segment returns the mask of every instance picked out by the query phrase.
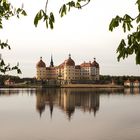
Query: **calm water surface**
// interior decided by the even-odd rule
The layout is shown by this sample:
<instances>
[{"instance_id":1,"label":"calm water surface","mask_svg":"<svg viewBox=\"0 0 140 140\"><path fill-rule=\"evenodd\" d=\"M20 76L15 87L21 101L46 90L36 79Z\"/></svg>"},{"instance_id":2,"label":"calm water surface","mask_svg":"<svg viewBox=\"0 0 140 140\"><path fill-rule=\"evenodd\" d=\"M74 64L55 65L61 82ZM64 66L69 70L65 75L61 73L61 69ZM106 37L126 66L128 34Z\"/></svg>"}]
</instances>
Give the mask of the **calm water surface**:
<instances>
[{"instance_id":1,"label":"calm water surface","mask_svg":"<svg viewBox=\"0 0 140 140\"><path fill-rule=\"evenodd\" d=\"M0 140L140 140L140 93L139 89L128 90L130 89L121 90L111 89L113 90L101 89L96 90L94 89L46 89L42 90L32 89L0 89Z\"/></svg>"}]
</instances>

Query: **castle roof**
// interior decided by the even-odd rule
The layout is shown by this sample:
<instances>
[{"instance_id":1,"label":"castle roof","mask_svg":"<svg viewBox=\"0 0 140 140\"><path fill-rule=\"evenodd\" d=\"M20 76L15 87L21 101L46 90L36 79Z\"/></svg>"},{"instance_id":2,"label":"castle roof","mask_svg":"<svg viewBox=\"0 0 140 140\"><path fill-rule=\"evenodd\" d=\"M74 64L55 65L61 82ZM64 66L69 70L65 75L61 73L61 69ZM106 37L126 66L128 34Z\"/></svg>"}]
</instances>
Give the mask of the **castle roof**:
<instances>
[{"instance_id":1,"label":"castle roof","mask_svg":"<svg viewBox=\"0 0 140 140\"><path fill-rule=\"evenodd\" d=\"M95 57L93 63L92 61L92 66L98 68L99 68L99 64L97 63Z\"/></svg>"},{"instance_id":2,"label":"castle roof","mask_svg":"<svg viewBox=\"0 0 140 140\"><path fill-rule=\"evenodd\" d=\"M80 65L76 65L75 68L76 69L81 69L81 66Z\"/></svg>"},{"instance_id":3,"label":"castle roof","mask_svg":"<svg viewBox=\"0 0 140 140\"><path fill-rule=\"evenodd\" d=\"M42 57L40 57L40 61L36 64L36 67L46 67L46 64L42 61Z\"/></svg>"},{"instance_id":4,"label":"castle roof","mask_svg":"<svg viewBox=\"0 0 140 140\"><path fill-rule=\"evenodd\" d=\"M138 80L135 80L134 83L140 83Z\"/></svg>"},{"instance_id":5,"label":"castle roof","mask_svg":"<svg viewBox=\"0 0 140 140\"><path fill-rule=\"evenodd\" d=\"M58 68L64 68L65 61L59 65Z\"/></svg>"},{"instance_id":6,"label":"castle roof","mask_svg":"<svg viewBox=\"0 0 140 140\"><path fill-rule=\"evenodd\" d=\"M72 59L70 54L69 53L69 57L66 61L65 59L65 65L68 66L75 66L75 63L73 59Z\"/></svg>"},{"instance_id":7,"label":"castle roof","mask_svg":"<svg viewBox=\"0 0 140 140\"><path fill-rule=\"evenodd\" d=\"M92 64L90 62L88 63L85 62L80 65L82 67L92 67Z\"/></svg>"}]
</instances>

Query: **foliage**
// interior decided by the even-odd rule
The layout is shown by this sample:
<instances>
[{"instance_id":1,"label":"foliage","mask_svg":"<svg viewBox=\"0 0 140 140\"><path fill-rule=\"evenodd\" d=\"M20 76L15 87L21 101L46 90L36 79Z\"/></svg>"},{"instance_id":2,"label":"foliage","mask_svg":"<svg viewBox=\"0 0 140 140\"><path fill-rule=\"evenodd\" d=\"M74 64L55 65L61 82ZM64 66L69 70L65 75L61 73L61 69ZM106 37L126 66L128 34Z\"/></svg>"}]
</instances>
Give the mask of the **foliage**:
<instances>
[{"instance_id":1,"label":"foliage","mask_svg":"<svg viewBox=\"0 0 140 140\"><path fill-rule=\"evenodd\" d=\"M140 82L140 76L116 76L104 75L100 75L100 83L103 84L109 84L113 81L112 80L116 83L115 84L122 85L125 83L123 82L129 79L131 81L139 80Z\"/></svg>"},{"instance_id":2,"label":"foliage","mask_svg":"<svg viewBox=\"0 0 140 140\"><path fill-rule=\"evenodd\" d=\"M0 75L0 87L2 85L3 87L5 80L10 79L15 81L16 82L20 82L21 81L20 77L16 76L6 75Z\"/></svg>"},{"instance_id":3,"label":"foliage","mask_svg":"<svg viewBox=\"0 0 140 140\"><path fill-rule=\"evenodd\" d=\"M140 64L140 0L137 0L136 4L138 8L138 15L134 18L133 18L129 15L125 14L123 17L117 16L114 18L112 20L109 26L109 30L112 31L121 24L122 24L122 27L124 32L131 31L133 27L135 27L135 31L131 33L130 32L127 36L127 39L122 39L117 49L118 57L118 61L122 58L124 59L128 57L130 55L135 54L136 56L136 64Z\"/></svg>"},{"instance_id":4,"label":"foliage","mask_svg":"<svg viewBox=\"0 0 140 140\"><path fill-rule=\"evenodd\" d=\"M16 16L18 18L19 18L21 14L22 15L26 16L27 15L25 11L24 9L23 11L23 5L22 8L17 8L17 9L12 6L7 0L0 0L0 29L4 28L3 27L3 20L9 20L11 17ZM0 72L4 73L8 71L17 70L17 73L21 73L21 70L19 68L19 64L15 65L17 66L10 67L10 64L5 64L4 60L2 58L0 53ZM9 43L8 45L8 41L4 42L3 43L0 39L0 49L2 49L6 48L11 49Z\"/></svg>"},{"instance_id":5,"label":"foliage","mask_svg":"<svg viewBox=\"0 0 140 140\"><path fill-rule=\"evenodd\" d=\"M55 20L53 13L51 11L50 15L48 15L42 10L40 10L36 15L34 21L34 25L37 27L39 20L43 19L43 20L46 24L47 29L49 26L52 30L53 29Z\"/></svg>"},{"instance_id":6,"label":"foliage","mask_svg":"<svg viewBox=\"0 0 140 140\"><path fill-rule=\"evenodd\" d=\"M7 0L0 0L0 28L3 28L2 23L3 19L8 20L10 20L8 19L14 16L18 16L16 17L19 18L21 14L22 15L26 16L27 15L25 11L24 9L23 11L23 5L22 8L17 8L17 9L12 6Z\"/></svg>"},{"instance_id":7,"label":"foliage","mask_svg":"<svg viewBox=\"0 0 140 140\"><path fill-rule=\"evenodd\" d=\"M126 58L130 55L135 54L136 56L136 64L140 64L140 23L140 0L137 0L136 4L138 8L138 15L134 18L133 19L130 15L126 14L123 17L117 16L114 18L112 20L109 26L109 30L112 31L121 24L124 32L129 31L131 31L132 28L136 26L133 26L133 22L136 21L137 24L136 31L127 35L127 39L122 39L117 49L118 57L117 57L119 62L121 58L125 59ZM40 10L35 17L34 22L34 23L37 28L38 22L42 20L46 23L46 27L49 28L49 26L52 30L54 26L55 18L53 12L52 12L49 14L47 14L47 10L48 0L46 0L46 3L45 10ZM74 1L70 1L62 5L59 10L59 13L61 17L64 17L72 8L81 9L88 4L89 4L90 0L76 0Z\"/></svg>"},{"instance_id":8,"label":"foliage","mask_svg":"<svg viewBox=\"0 0 140 140\"><path fill-rule=\"evenodd\" d=\"M9 79L13 80L15 83L25 83L26 82L27 83L36 84L37 82L35 78L20 78L19 76L5 75L7 74L3 75L0 74L0 86L3 86L5 81Z\"/></svg>"},{"instance_id":9,"label":"foliage","mask_svg":"<svg viewBox=\"0 0 140 140\"><path fill-rule=\"evenodd\" d=\"M55 16L54 16L53 12L51 12L48 14L47 12L48 0L46 2L45 8L44 10L42 9L37 13L34 19L34 24L36 28L39 22L39 21L43 20L41 21L45 22L47 28L53 29L54 27L55 20ZM65 16L67 13L68 12L72 9L70 8L83 9L81 8L85 6L91 1L89 0L77 0L75 1L71 1L67 3L62 5L62 7L58 10L61 17Z\"/></svg>"}]
</instances>

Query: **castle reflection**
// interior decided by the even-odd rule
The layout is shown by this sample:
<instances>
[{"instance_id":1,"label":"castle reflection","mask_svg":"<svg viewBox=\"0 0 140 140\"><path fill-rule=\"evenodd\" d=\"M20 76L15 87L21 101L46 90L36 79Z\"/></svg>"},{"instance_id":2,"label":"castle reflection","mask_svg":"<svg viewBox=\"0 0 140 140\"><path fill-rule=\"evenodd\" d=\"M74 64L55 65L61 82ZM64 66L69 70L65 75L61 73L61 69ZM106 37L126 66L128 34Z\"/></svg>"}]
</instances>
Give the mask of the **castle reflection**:
<instances>
[{"instance_id":1,"label":"castle reflection","mask_svg":"<svg viewBox=\"0 0 140 140\"><path fill-rule=\"evenodd\" d=\"M53 89L47 89L37 90L36 93L36 108L40 115L40 118L45 109L46 106L49 107L50 113L51 118L53 114L53 108L56 107L62 110L67 116L69 120L70 120L76 109L85 112L93 113L95 117L98 110L99 110L100 102L100 96L103 94L109 94L107 95L114 94L122 94L126 95L130 94L135 95L133 94L138 94L140 93L139 89L135 89L131 90L127 89L91 89L69 88L55 89L51 88Z\"/></svg>"},{"instance_id":2,"label":"castle reflection","mask_svg":"<svg viewBox=\"0 0 140 140\"><path fill-rule=\"evenodd\" d=\"M96 91L85 90L75 89L46 89L42 90L38 90L36 93L36 108L40 115L41 116L44 111L46 106L49 106L50 112L50 114L51 118L53 114L53 110L54 106L59 108L65 112L67 115L69 120L70 118L71 120L71 116L74 114L75 110L75 109L79 109L83 111L84 112L93 112L94 116L95 116L97 111L99 110L99 106L100 102L99 103L100 94Z\"/></svg>"},{"instance_id":3,"label":"castle reflection","mask_svg":"<svg viewBox=\"0 0 140 140\"><path fill-rule=\"evenodd\" d=\"M50 116L52 119L54 107L55 108L56 108L63 111L66 115L69 121L74 114L74 112L75 112L79 110L83 112L92 113L93 113L93 116L97 116L96 115L99 110L100 104L100 98L103 94L108 95L112 94L116 95L117 94L130 95L134 96L135 95L140 94L140 90L139 88L135 88L131 89L132 88L118 89L102 89L74 88L59 88L39 89L9 89L3 88L5 89L0 89L0 97L3 96L7 96L16 95L16 94L32 96L36 98L36 109L40 116L41 117L46 107L49 108Z\"/></svg>"}]
</instances>

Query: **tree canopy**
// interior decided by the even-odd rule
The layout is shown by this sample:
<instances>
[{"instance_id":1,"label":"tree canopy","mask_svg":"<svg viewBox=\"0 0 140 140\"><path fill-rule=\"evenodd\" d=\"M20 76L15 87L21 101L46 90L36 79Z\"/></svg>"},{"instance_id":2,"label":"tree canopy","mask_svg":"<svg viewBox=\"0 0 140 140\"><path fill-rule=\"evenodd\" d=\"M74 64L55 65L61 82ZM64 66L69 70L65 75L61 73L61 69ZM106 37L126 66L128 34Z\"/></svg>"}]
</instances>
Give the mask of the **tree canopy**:
<instances>
[{"instance_id":1,"label":"tree canopy","mask_svg":"<svg viewBox=\"0 0 140 140\"><path fill-rule=\"evenodd\" d=\"M23 4L21 8L16 8L11 5L11 3L10 3L6 0L0 0L0 29L4 28L3 27L3 20L9 20L11 17L16 16L18 18L19 18L21 14L22 15L26 16L27 15L25 11L24 9L23 11ZM7 64L5 63L3 57L2 59L2 54L0 54L0 72L4 73L8 71L17 70L17 73L21 73L21 70L19 69L19 65L17 62L17 65L12 67L11 68L10 64ZM0 49L8 48L9 50L11 49L9 43L8 45L8 40L4 42L0 40Z\"/></svg>"},{"instance_id":2,"label":"tree canopy","mask_svg":"<svg viewBox=\"0 0 140 140\"><path fill-rule=\"evenodd\" d=\"M128 31L129 33L128 32L127 37L126 39L122 39L117 49L117 53L119 54L118 56L118 60L122 59L121 58L125 59L126 58L130 55L135 54L136 56L136 64L140 64L140 0L137 0L135 4L137 5L138 11L137 15L135 17L129 16L131 15L126 14L122 17L118 16L118 15L114 18L112 20L109 26L109 30L112 31L121 24L124 32ZM135 31L131 33L130 31L133 29L135 29Z\"/></svg>"}]
</instances>

